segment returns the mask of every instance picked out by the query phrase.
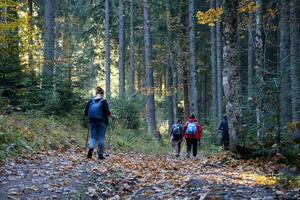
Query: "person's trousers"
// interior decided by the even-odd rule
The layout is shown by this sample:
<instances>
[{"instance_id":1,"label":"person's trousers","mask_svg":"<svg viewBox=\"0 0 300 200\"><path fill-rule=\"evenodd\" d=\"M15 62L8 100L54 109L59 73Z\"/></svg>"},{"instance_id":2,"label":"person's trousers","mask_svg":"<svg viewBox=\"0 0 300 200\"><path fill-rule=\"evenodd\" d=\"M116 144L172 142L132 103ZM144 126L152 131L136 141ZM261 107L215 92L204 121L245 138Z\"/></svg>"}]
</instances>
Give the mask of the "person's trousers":
<instances>
[{"instance_id":1,"label":"person's trousers","mask_svg":"<svg viewBox=\"0 0 300 200\"><path fill-rule=\"evenodd\" d=\"M193 156L196 157L197 153L197 142L198 140L194 138L186 138L187 150L188 157L190 155L191 151L192 149L193 151Z\"/></svg>"},{"instance_id":2,"label":"person's trousers","mask_svg":"<svg viewBox=\"0 0 300 200\"><path fill-rule=\"evenodd\" d=\"M94 122L89 124L90 131L90 135L88 148L90 149L94 149L96 146L97 140L98 142L98 155L103 155L104 147L104 141L107 128L107 125L101 122Z\"/></svg>"},{"instance_id":3,"label":"person's trousers","mask_svg":"<svg viewBox=\"0 0 300 200\"><path fill-rule=\"evenodd\" d=\"M172 141L172 146L175 150L177 155L180 155L181 147L181 145L183 138L180 138L176 139L178 138L173 138Z\"/></svg>"},{"instance_id":4,"label":"person's trousers","mask_svg":"<svg viewBox=\"0 0 300 200\"><path fill-rule=\"evenodd\" d=\"M228 150L229 148L229 135L228 131L226 132L225 130L222 134L222 144L225 150Z\"/></svg>"}]
</instances>

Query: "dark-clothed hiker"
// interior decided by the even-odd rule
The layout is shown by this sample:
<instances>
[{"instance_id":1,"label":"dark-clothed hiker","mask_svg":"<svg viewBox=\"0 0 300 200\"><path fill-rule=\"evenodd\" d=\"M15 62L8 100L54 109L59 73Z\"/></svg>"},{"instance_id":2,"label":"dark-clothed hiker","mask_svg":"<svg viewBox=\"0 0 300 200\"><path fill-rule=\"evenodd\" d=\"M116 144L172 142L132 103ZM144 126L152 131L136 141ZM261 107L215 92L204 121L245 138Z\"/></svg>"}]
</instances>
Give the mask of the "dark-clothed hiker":
<instances>
[{"instance_id":1,"label":"dark-clothed hiker","mask_svg":"<svg viewBox=\"0 0 300 200\"><path fill-rule=\"evenodd\" d=\"M222 139L221 141L223 146L225 150L228 150L229 148L229 130L227 118L226 116L223 116L223 119L219 127L219 130L222 131Z\"/></svg>"},{"instance_id":2,"label":"dark-clothed hiker","mask_svg":"<svg viewBox=\"0 0 300 200\"><path fill-rule=\"evenodd\" d=\"M191 150L193 150L193 156L196 157L197 153L197 142L200 138L202 133L202 129L198 120L196 119L194 114L191 114L189 119L188 120L184 125L184 137L186 141L187 145L187 158L191 157L190 156Z\"/></svg>"},{"instance_id":3,"label":"dark-clothed hiker","mask_svg":"<svg viewBox=\"0 0 300 200\"><path fill-rule=\"evenodd\" d=\"M172 125L170 135L172 147L175 149L176 153L176 157L179 157L180 155L181 145L183 138L184 133L183 131L183 127L179 118L176 123Z\"/></svg>"},{"instance_id":4,"label":"dark-clothed hiker","mask_svg":"<svg viewBox=\"0 0 300 200\"><path fill-rule=\"evenodd\" d=\"M88 116L89 122L90 134L88 146L88 151L87 158L92 158L93 151L96 146L97 140L98 142L98 159L104 159L104 155L103 157L104 151L104 144L105 134L107 129L108 123L108 117L111 116L108 103L107 102L104 98L104 92L102 88L97 86L96 91L96 96L89 100L86 106L85 111L85 115Z\"/></svg>"}]
</instances>

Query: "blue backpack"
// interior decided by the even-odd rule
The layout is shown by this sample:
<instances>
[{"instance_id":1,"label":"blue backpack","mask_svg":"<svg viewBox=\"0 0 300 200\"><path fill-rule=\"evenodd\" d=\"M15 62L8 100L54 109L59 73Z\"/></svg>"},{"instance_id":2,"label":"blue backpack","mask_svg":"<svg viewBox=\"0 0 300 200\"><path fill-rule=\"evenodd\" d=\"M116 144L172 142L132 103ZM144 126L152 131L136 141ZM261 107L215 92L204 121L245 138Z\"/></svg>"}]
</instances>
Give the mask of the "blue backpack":
<instances>
[{"instance_id":1,"label":"blue backpack","mask_svg":"<svg viewBox=\"0 0 300 200\"><path fill-rule=\"evenodd\" d=\"M88 116L89 120L101 120L102 118L102 103L103 99L99 100L100 101L95 101L95 99L92 99L92 101L89 105Z\"/></svg>"},{"instance_id":2,"label":"blue backpack","mask_svg":"<svg viewBox=\"0 0 300 200\"><path fill-rule=\"evenodd\" d=\"M182 132L182 128L180 124L173 124L172 127L172 134L175 136L183 134L182 133L181 130Z\"/></svg>"},{"instance_id":3,"label":"blue backpack","mask_svg":"<svg viewBox=\"0 0 300 200\"><path fill-rule=\"evenodd\" d=\"M186 132L188 135L196 135L197 133L197 124L194 122L189 122L187 127Z\"/></svg>"}]
</instances>

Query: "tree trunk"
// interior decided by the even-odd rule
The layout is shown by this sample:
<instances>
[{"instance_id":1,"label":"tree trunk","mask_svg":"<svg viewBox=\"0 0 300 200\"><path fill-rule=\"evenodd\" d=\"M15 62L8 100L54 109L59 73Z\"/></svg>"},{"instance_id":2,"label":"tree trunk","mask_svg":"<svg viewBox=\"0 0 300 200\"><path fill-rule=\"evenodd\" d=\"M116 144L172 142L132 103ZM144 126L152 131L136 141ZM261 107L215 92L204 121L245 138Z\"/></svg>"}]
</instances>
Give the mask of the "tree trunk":
<instances>
[{"instance_id":1,"label":"tree trunk","mask_svg":"<svg viewBox=\"0 0 300 200\"><path fill-rule=\"evenodd\" d=\"M43 88L51 90L51 88L53 88L54 65L54 55L55 35L55 0L45 0L44 3L44 8L45 6L44 13L44 57L43 78Z\"/></svg>"},{"instance_id":2,"label":"tree trunk","mask_svg":"<svg viewBox=\"0 0 300 200\"><path fill-rule=\"evenodd\" d=\"M210 36L211 50L210 54L211 64L211 77L212 97L212 104L211 106L213 126L216 127L218 112L218 104L217 83L217 62L216 55L217 51L216 46L216 28L215 26L211 26L210 31ZM210 8L213 9L215 8L215 0L210 0Z\"/></svg>"},{"instance_id":3,"label":"tree trunk","mask_svg":"<svg viewBox=\"0 0 300 200\"><path fill-rule=\"evenodd\" d=\"M254 17L253 13L249 13L248 25L248 87L247 85L248 93L248 98L253 97L253 61L254 45L253 28Z\"/></svg>"},{"instance_id":4,"label":"tree trunk","mask_svg":"<svg viewBox=\"0 0 300 200\"><path fill-rule=\"evenodd\" d=\"M262 19L262 0L256 0L256 4L257 8L256 13L256 25L255 46L255 56L256 64L255 68L256 80L256 99L254 99L254 101L256 109L256 113L257 133L257 137L264 143L265 132L264 111L265 110L264 105L264 94L265 96L264 90L265 84L264 77L263 56L264 56L263 49L263 41L262 36L263 32Z\"/></svg>"},{"instance_id":5,"label":"tree trunk","mask_svg":"<svg viewBox=\"0 0 300 200\"><path fill-rule=\"evenodd\" d=\"M224 92L227 100L226 109L229 125L230 147L231 152L237 152L237 147L240 143L241 131L241 127L240 125L242 118L239 96L240 92L239 81L240 83L240 78L238 74L238 55L237 32L237 25L238 1L225 0L224 7L224 40L223 55L224 63L223 78L223 82Z\"/></svg>"},{"instance_id":6,"label":"tree trunk","mask_svg":"<svg viewBox=\"0 0 300 200\"><path fill-rule=\"evenodd\" d=\"M142 59L143 61L142 57L143 55L139 47L138 46L138 51L136 52L138 52L137 56L138 60L137 73L137 88L139 92L142 92L142 70L143 70L142 68L143 64L141 63L143 63Z\"/></svg>"},{"instance_id":7,"label":"tree trunk","mask_svg":"<svg viewBox=\"0 0 300 200\"><path fill-rule=\"evenodd\" d=\"M119 96L121 97L125 97L125 32L124 13L124 7L123 0L119 0L119 64L118 62L119 68Z\"/></svg>"},{"instance_id":8,"label":"tree trunk","mask_svg":"<svg viewBox=\"0 0 300 200\"><path fill-rule=\"evenodd\" d=\"M28 56L28 65L31 73L32 79L33 81L35 78L35 72L33 64L33 39L34 31L33 14L33 4L32 0L28 0L28 6L29 10L28 14L29 18L28 24L29 28L28 47L29 45Z\"/></svg>"},{"instance_id":9,"label":"tree trunk","mask_svg":"<svg viewBox=\"0 0 300 200\"><path fill-rule=\"evenodd\" d=\"M171 37L170 15L170 9L169 0L165 0L166 2L166 11L167 15L166 18L167 34L166 47L168 54L168 60L166 74L167 74L167 78L166 85L167 91L168 111L168 117L169 133L171 132L171 128L173 123L174 123L174 108L173 93L174 95L173 86L173 71L174 65L172 52Z\"/></svg>"},{"instance_id":10,"label":"tree trunk","mask_svg":"<svg viewBox=\"0 0 300 200\"><path fill-rule=\"evenodd\" d=\"M134 55L134 18L134 0L131 0L130 7L130 95L134 95L135 91L135 72Z\"/></svg>"},{"instance_id":11,"label":"tree trunk","mask_svg":"<svg viewBox=\"0 0 300 200\"><path fill-rule=\"evenodd\" d=\"M282 132L286 132L287 130L286 129L288 124L291 120L291 110L290 105L291 107L290 92L290 73L289 42L289 0L280 0L280 35L280 80L281 78L280 85L280 127Z\"/></svg>"},{"instance_id":12,"label":"tree trunk","mask_svg":"<svg viewBox=\"0 0 300 200\"><path fill-rule=\"evenodd\" d=\"M198 102L197 104L198 99L197 80L196 57L195 59L195 17L194 0L189 0L189 59L190 63L189 67L190 77L190 92L191 92L190 96L191 98L189 102L190 102L190 112L193 112L196 116L198 113Z\"/></svg>"},{"instance_id":13,"label":"tree trunk","mask_svg":"<svg viewBox=\"0 0 300 200\"><path fill-rule=\"evenodd\" d=\"M217 52L216 50L217 56L217 96L218 120L218 125L221 122L223 113L222 104L223 98L222 75L223 63L222 50L223 46L222 41L222 30L221 23L219 20L216 24L216 36L217 40L216 45ZM221 7L221 0L216 0L216 7L219 8Z\"/></svg>"},{"instance_id":14,"label":"tree trunk","mask_svg":"<svg viewBox=\"0 0 300 200\"><path fill-rule=\"evenodd\" d=\"M110 11L109 0L105 0L105 56L106 74L106 97L109 102L111 93L110 87L110 35L109 31L110 27L109 17Z\"/></svg>"},{"instance_id":15,"label":"tree trunk","mask_svg":"<svg viewBox=\"0 0 300 200\"><path fill-rule=\"evenodd\" d=\"M296 15L298 11L299 13L299 7L297 4L297 0L290 0L290 22L291 20L290 27L290 53L291 75L291 86L292 114L292 122L299 125L294 127L299 127L300 121L300 80L299 47L299 24L296 20L300 17ZM294 132L294 136L297 141L300 137L300 129L296 128Z\"/></svg>"},{"instance_id":16,"label":"tree trunk","mask_svg":"<svg viewBox=\"0 0 300 200\"><path fill-rule=\"evenodd\" d=\"M146 78L146 93L147 113L148 133L152 136L158 141L160 142L161 140L159 133L156 130L155 108L154 96L154 92L153 69L151 63L151 52L150 31L150 22L148 0L143 0L143 4L144 18L143 17L144 23L144 36L145 58Z\"/></svg>"}]
</instances>

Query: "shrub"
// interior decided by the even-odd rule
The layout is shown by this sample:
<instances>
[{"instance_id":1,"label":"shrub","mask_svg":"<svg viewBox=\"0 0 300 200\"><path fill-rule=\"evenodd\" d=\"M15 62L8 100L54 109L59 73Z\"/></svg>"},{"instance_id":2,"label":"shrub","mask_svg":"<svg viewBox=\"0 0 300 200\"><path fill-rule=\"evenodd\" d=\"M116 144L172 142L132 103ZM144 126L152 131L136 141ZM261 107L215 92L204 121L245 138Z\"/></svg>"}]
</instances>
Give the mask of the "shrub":
<instances>
[{"instance_id":1,"label":"shrub","mask_svg":"<svg viewBox=\"0 0 300 200\"><path fill-rule=\"evenodd\" d=\"M142 107L142 100L137 97L133 97L135 98L122 98L112 99L110 104L112 113L114 113L117 117L117 121L123 126L129 129L137 129L139 125L140 121L139 122L140 115L140 111Z\"/></svg>"}]
</instances>

